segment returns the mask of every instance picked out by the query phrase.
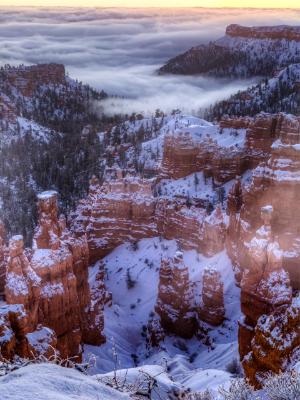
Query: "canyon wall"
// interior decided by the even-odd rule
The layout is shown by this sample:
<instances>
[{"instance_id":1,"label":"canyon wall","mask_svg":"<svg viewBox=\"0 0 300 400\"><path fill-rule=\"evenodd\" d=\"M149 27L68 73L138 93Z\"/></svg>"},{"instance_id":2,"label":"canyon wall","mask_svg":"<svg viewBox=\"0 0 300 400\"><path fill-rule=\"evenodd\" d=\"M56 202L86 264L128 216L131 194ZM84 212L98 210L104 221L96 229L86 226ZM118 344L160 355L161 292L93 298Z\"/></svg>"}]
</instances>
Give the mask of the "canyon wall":
<instances>
[{"instance_id":1,"label":"canyon wall","mask_svg":"<svg viewBox=\"0 0 300 400\"><path fill-rule=\"evenodd\" d=\"M65 74L65 69L64 65L60 64L53 64L40 64L29 66L24 66L5 68L0 71L1 75L4 75L4 78L24 96L29 97L33 96L34 91L41 85L54 84L56 85L65 83L66 79Z\"/></svg>"},{"instance_id":2,"label":"canyon wall","mask_svg":"<svg viewBox=\"0 0 300 400\"><path fill-rule=\"evenodd\" d=\"M7 344L9 354L17 354L24 357L30 357L34 354L49 354L49 348L57 349L61 358L74 357L81 358L81 343L100 344L106 340L102 332L104 327L102 302L105 300L100 295L96 302L98 306L92 300L88 280L89 251L86 237L75 238L66 226L66 221L64 217L58 218L57 193L51 191L42 193L38 197L38 203L39 221L35 232L33 248L28 252L29 258L25 255L22 236L15 236L10 240L8 257L5 269L6 274L5 285L5 298L7 305L0 308L3 315L3 320L7 325L3 330L10 330L13 340L11 345Z\"/></svg>"},{"instance_id":3,"label":"canyon wall","mask_svg":"<svg viewBox=\"0 0 300 400\"><path fill-rule=\"evenodd\" d=\"M236 275L241 287L241 306L244 317L240 324L239 337L240 356L247 376L253 384L259 385L259 374L268 371L278 372L286 367L289 359L291 360L299 344L300 332L296 326L299 315L298 301L292 297L292 292L300 289L299 274L300 252L299 246L300 238L299 230L300 222L297 210L300 198L300 118L287 115L279 115L273 126L276 139L272 146L269 157L265 162L260 163L254 171L251 183L243 187L238 179L228 196L229 227L227 232L226 247L236 269ZM273 347L275 342L269 343L276 324L278 324L278 337L273 339L281 345L277 348ZM288 336L294 340L287 341Z\"/></svg>"},{"instance_id":4,"label":"canyon wall","mask_svg":"<svg viewBox=\"0 0 300 400\"><path fill-rule=\"evenodd\" d=\"M245 134L245 140L241 147L233 145L224 147L211 137L204 137L200 140L195 139L191 133L182 131L177 133L171 132L166 135L164 145L164 149L161 172L161 178L178 179L196 172L203 171L206 176L213 177L216 184L221 184L235 178L236 175L242 175L247 169L254 168L258 163L267 159L269 155L271 146L278 134L280 127L282 116L273 116L263 113L254 118L249 117L232 119L226 117L220 121L218 137L219 139L226 135L230 137L236 138Z\"/></svg>"},{"instance_id":5,"label":"canyon wall","mask_svg":"<svg viewBox=\"0 0 300 400\"><path fill-rule=\"evenodd\" d=\"M125 242L134 242L144 238L154 237L159 235L169 240L176 239L182 248L188 250L194 249L208 256L215 254L224 248L226 228L221 209L217 207L212 214L208 215L205 209L200 207L188 207L185 202L180 200L154 197L152 189L153 181L129 176L123 178L119 176L114 180L107 181L101 186L97 180L93 179L90 186L90 192L88 198L81 201L76 210L70 218L73 232L78 236L87 235L91 264L106 255L116 247Z\"/></svg>"},{"instance_id":6,"label":"canyon wall","mask_svg":"<svg viewBox=\"0 0 300 400\"><path fill-rule=\"evenodd\" d=\"M286 25L270 27L249 27L243 26L236 24L230 24L226 29L226 35L233 37L240 37L252 39L274 39L294 41L300 41L300 28L297 26L286 26Z\"/></svg>"}]
</instances>

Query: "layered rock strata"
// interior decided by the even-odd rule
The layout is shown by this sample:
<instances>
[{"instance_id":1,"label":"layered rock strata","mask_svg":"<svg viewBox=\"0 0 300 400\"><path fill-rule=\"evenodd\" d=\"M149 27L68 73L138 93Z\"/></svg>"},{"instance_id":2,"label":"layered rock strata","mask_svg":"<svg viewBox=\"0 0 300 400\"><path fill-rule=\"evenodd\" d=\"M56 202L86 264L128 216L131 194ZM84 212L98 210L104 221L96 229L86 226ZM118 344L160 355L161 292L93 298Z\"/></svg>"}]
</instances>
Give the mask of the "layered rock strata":
<instances>
[{"instance_id":1,"label":"layered rock strata","mask_svg":"<svg viewBox=\"0 0 300 400\"><path fill-rule=\"evenodd\" d=\"M152 188L153 181L128 176L128 177L107 181L101 187L97 181L92 179L88 198L81 201L76 211L72 216L72 229L78 237L87 234L91 263L96 261L124 242L134 242L143 238L161 236L167 239L176 239L182 248L188 250L194 249L209 256L223 250L225 240L226 226L221 209L217 207L212 214L208 215L205 209L200 207L188 207L184 201L153 197Z\"/></svg>"}]
</instances>

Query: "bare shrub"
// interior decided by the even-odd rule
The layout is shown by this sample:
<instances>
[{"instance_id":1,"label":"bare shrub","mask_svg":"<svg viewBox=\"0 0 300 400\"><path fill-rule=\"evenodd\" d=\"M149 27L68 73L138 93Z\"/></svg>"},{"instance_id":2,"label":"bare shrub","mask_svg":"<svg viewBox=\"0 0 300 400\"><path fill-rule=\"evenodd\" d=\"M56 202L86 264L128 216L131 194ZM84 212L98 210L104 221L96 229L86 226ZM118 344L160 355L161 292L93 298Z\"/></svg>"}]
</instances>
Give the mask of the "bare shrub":
<instances>
[{"instance_id":1,"label":"bare shrub","mask_svg":"<svg viewBox=\"0 0 300 400\"><path fill-rule=\"evenodd\" d=\"M237 358L233 358L226 366L226 371L233 375L233 376L237 377L241 377L242 375L242 370L239 362Z\"/></svg>"},{"instance_id":2,"label":"bare shrub","mask_svg":"<svg viewBox=\"0 0 300 400\"><path fill-rule=\"evenodd\" d=\"M244 379L235 379L231 381L230 387L227 390L223 387L219 389L220 394L222 395L224 400L255 400L254 393L254 388Z\"/></svg>"},{"instance_id":3,"label":"bare shrub","mask_svg":"<svg viewBox=\"0 0 300 400\"><path fill-rule=\"evenodd\" d=\"M275 375L268 375L264 377L263 385L263 389L264 389L267 395L270 400L300 400L300 373L294 370L293 371L289 371Z\"/></svg>"}]
</instances>

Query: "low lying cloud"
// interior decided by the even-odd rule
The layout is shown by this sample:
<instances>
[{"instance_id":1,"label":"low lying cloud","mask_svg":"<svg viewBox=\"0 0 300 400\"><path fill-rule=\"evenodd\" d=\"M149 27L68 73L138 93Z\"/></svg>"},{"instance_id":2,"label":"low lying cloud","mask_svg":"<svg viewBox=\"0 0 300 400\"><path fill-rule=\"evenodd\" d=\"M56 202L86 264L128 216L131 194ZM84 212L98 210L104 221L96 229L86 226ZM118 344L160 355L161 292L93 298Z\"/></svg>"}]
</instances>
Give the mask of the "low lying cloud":
<instances>
[{"instance_id":1,"label":"low lying cloud","mask_svg":"<svg viewBox=\"0 0 300 400\"><path fill-rule=\"evenodd\" d=\"M0 59L2 64L8 63L16 65L22 63L28 64L50 62L56 62L65 64L70 75L108 93L126 97L125 100L114 100L114 106L110 100L106 104L106 110L111 112L150 111L159 108L167 111L178 107L187 111L196 110L247 86L247 82L238 82L230 83L198 77L159 77L155 75L156 69L173 56L193 46L213 40L223 35L227 24L236 23L256 25L269 24L298 24L300 14L300 10L237 10L233 9L213 10L199 8L191 9L141 9L137 10L121 9L69 9L25 8L19 9L1 8L0 19Z\"/></svg>"}]
</instances>

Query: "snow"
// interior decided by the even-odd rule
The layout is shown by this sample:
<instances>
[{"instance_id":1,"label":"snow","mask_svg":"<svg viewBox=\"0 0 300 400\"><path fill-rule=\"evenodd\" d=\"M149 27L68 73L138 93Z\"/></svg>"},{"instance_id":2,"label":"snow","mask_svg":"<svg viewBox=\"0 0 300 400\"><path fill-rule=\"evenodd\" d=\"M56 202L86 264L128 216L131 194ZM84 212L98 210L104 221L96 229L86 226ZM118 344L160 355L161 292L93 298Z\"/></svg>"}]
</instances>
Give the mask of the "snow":
<instances>
[{"instance_id":1,"label":"snow","mask_svg":"<svg viewBox=\"0 0 300 400\"><path fill-rule=\"evenodd\" d=\"M112 292L113 303L111 307L105 306L105 327L104 332L108 341L100 347L90 346L84 346L84 353L87 360L92 353L96 358L96 364L91 373L108 373L113 370L114 364L112 355L115 350L118 356L118 368L134 368L136 364L140 367L149 365L162 366L167 362L169 369L168 375L176 385L187 387L192 384L198 390L205 390L209 380L213 381L217 375L216 384L228 381L229 375L225 370L228 363L234 358L238 358L238 350L237 335L238 321L241 315L239 290L235 284L231 263L225 251L209 258L203 256L195 251L183 251L184 262L188 266L191 281L198 284L198 290L194 292L198 302L201 289L202 274L205 268L213 268L220 272L224 283L226 316L226 321L221 327L213 328L207 325L213 346L208 347L195 338L185 341L186 349L180 346L182 340L173 336L166 337L160 349L148 350L145 344L145 340L141 333L149 318L149 314L153 312L157 297L160 261L162 257L174 257L177 250L176 240L169 241L156 238L140 240L135 251L130 244L124 244L118 247L103 259L107 275L106 284L108 291ZM93 285L99 266L97 262L90 270L90 284ZM133 288L128 289L126 282L127 269L131 277L136 283Z\"/></svg>"},{"instance_id":2,"label":"snow","mask_svg":"<svg viewBox=\"0 0 300 400\"><path fill-rule=\"evenodd\" d=\"M203 172L197 172L182 178L176 179L164 179L159 183L158 188L160 196L171 198L176 197L188 197L191 199L200 199L209 201L214 204L220 202L220 190L224 189L224 200L226 199L229 192L236 180L231 180L220 186L214 187L212 178L205 178ZM241 178L242 183L244 184L250 181L252 172L253 171L247 170Z\"/></svg>"},{"instance_id":3,"label":"snow","mask_svg":"<svg viewBox=\"0 0 300 400\"><path fill-rule=\"evenodd\" d=\"M51 190L47 191L45 191L37 195L38 199L41 200L46 200L58 195L59 194L55 191Z\"/></svg>"},{"instance_id":4,"label":"snow","mask_svg":"<svg viewBox=\"0 0 300 400\"><path fill-rule=\"evenodd\" d=\"M17 370L5 376L0 378L1 396L1 400L94 400L114 400L129 399L128 395L120 393L105 386L92 377L86 376L79 372L73 369L65 368L52 364L33 364Z\"/></svg>"}]
</instances>

